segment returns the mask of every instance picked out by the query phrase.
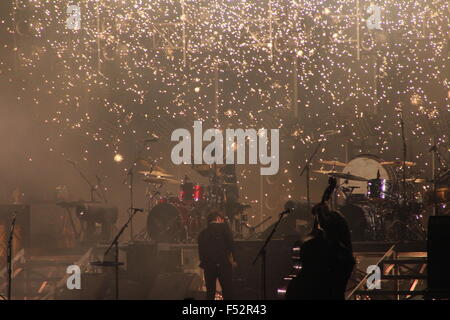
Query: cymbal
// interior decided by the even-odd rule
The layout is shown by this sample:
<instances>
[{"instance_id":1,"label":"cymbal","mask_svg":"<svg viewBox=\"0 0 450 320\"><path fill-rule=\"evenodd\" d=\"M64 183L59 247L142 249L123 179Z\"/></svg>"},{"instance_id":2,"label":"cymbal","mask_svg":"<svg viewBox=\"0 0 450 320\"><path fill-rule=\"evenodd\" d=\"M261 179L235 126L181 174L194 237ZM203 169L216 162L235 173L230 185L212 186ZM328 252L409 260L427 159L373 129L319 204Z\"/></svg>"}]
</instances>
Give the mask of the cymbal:
<instances>
[{"instance_id":1,"label":"cymbal","mask_svg":"<svg viewBox=\"0 0 450 320\"><path fill-rule=\"evenodd\" d=\"M394 165L401 166L403 165L403 161L386 161L379 163L382 165ZM415 162L407 161L405 161L405 165L408 166L415 166L416 164Z\"/></svg>"},{"instance_id":2,"label":"cymbal","mask_svg":"<svg viewBox=\"0 0 450 320\"><path fill-rule=\"evenodd\" d=\"M161 177L173 178L174 176L173 175L160 171L154 170L152 171L138 171L138 173L146 175L150 175L154 176Z\"/></svg>"},{"instance_id":3,"label":"cymbal","mask_svg":"<svg viewBox=\"0 0 450 320\"><path fill-rule=\"evenodd\" d=\"M138 161L137 162L142 165L149 168L151 166L151 162L148 160L144 158L140 158L136 160Z\"/></svg>"},{"instance_id":4,"label":"cymbal","mask_svg":"<svg viewBox=\"0 0 450 320\"><path fill-rule=\"evenodd\" d=\"M421 183L430 183L431 181L427 179L419 178L407 178L406 180L405 178L406 182Z\"/></svg>"},{"instance_id":5,"label":"cymbal","mask_svg":"<svg viewBox=\"0 0 450 320\"><path fill-rule=\"evenodd\" d=\"M143 166L148 168L152 168L154 172L155 171L159 171L162 172L167 173L167 170L166 170L161 167L154 164L149 160L144 158L140 158L136 161Z\"/></svg>"},{"instance_id":6,"label":"cymbal","mask_svg":"<svg viewBox=\"0 0 450 320\"><path fill-rule=\"evenodd\" d=\"M359 181L363 181L364 182L369 180L367 179L362 177L349 174L336 172L332 172L327 174L336 178L339 178L347 180Z\"/></svg>"},{"instance_id":7,"label":"cymbal","mask_svg":"<svg viewBox=\"0 0 450 320\"><path fill-rule=\"evenodd\" d=\"M335 172L337 171L327 170L313 170L314 173L327 174L329 174Z\"/></svg>"},{"instance_id":8,"label":"cymbal","mask_svg":"<svg viewBox=\"0 0 450 320\"><path fill-rule=\"evenodd\" d=\"M175 184L179 184L179 181L173 179L162 177L150 175L147 175L143 180L144 182L151 183L166 183Z\"/></svg>"},{"instance_id":9,"label":"cymbal","mask_svg":"<svg viewBox=\"0 0 450 320\"><path fill-rule=\"evenodd\" d=\"M336 160L328 161L330 160L320 160L321 163L330 165L335 166L345 167L346 165L347 164Z\"/></svg>"}]
</instances>

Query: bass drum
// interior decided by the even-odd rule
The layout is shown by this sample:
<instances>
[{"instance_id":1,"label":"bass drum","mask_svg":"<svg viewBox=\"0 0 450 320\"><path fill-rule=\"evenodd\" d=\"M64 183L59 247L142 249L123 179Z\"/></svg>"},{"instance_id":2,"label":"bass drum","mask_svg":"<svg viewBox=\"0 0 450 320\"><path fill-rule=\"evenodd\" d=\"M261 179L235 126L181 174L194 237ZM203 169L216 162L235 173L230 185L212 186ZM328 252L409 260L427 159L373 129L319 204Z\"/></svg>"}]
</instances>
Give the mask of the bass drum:
<instances>
[{"instance_id":1,"label":"bass drum","mask_svg":"<svg viewBox=\"0 0 450 320\"><path fill-rule=\"evenodd\" d=\"M375 223L372 210L374 209L370 205L358 204L351 203L343 206L339 209L340 213L344 216L348 224L352 237L352 241L361 241L374 240L373 235L375 227Z\"/></svg>"},{"instance_id":2,"label":"bass drum","mask_svg":"<svg viewBox=\"0 0 450 320\"><path fill-rule=\"evenodd\" d=\"M147 218L147 231L149 238L158 242L164 242L169 243L178 242L186 239L186 234L185 221L186 219L184 210L169 203L160 203L152 208Z\"/></svg>"},{"instance_id":3,"label":"bass drum","mask_svg":"<svg viewBox=\"0 0 450 320\"><path fill-rule=\"evenodd\" d=\"M381 163L381 159L374 155L368 154L361 154L350 160L344 168L342 172L372 180L377 178L379 172L379 177L382 181L380 185L382 188L378 196L384 200L390 193L391 195L394 188L395 174L391 167L382 165ZM370 183L363 181L356 181L350 180L346 183L345 179L339 179L343 187L358 187L353 190L352 197L376 197L374 191L370 189Z\"/></svg>"}]
</instances>

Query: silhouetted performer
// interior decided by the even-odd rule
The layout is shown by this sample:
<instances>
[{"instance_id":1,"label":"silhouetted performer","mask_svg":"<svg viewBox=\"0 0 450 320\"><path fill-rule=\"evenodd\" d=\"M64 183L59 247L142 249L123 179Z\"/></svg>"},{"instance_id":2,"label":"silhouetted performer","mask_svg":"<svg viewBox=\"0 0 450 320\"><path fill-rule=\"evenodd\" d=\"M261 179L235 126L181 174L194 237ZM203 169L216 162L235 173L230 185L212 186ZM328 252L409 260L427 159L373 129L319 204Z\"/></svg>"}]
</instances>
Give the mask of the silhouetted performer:
<instances>
[{"instance_id":1,"label":"silhouetted performer","mask_svg":"<svg viewBox=\"0 0 450 320\"><path fill-rule=\"evenodd\" d=\"M216 291L216 281L218 279L222 288L222 292L224 300L232 299L232 270L235 265L234 258L234 250L233 239L231 231L223 216L218 212L213 212L208 217L208 227L199 234L198 241L198 246L200 262L200 267L204 269L205 281L207 292L207 300L214 300Z\"/></svg>"},{"instance_id":2,"label":"silhouetted performer","mask_svg":"<svg viewBox=\"0 0 450 320\"><path fill-rule=\"evenodd\" d=\"M316 217L316 221L313 230L305 240L301 247L300 254L300 259L302 267L296 278L291 281L286 294L286 299L325 300L344 300L347 283L351 275L355 262L353 256L350 231L344 218L338 212L330 211L326 204L319 204L312 209L313 213Z\"/></svg>"}]
</instances>

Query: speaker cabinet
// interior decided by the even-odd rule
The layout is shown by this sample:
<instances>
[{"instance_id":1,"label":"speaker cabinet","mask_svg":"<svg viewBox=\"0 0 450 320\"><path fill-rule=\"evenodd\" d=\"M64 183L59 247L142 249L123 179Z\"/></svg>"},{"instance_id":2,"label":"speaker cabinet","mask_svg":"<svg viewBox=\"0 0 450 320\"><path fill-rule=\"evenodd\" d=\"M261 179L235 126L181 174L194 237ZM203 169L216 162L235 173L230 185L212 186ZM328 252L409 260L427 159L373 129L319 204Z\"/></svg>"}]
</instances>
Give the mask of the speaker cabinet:
<instances>
[{"instance_id":1,"label":"speaker cabinet","mask_svg":"<svg viewBox=\"0 0 450 320\"><path fill-rule=\"evenodd\" d=\"M427 250L428 254L428 264L427 268L428 290L430 294L430 297L445 298L450 298L450 216L433 216L429 217L428 232Z\"/></svg>"}]
</instances>

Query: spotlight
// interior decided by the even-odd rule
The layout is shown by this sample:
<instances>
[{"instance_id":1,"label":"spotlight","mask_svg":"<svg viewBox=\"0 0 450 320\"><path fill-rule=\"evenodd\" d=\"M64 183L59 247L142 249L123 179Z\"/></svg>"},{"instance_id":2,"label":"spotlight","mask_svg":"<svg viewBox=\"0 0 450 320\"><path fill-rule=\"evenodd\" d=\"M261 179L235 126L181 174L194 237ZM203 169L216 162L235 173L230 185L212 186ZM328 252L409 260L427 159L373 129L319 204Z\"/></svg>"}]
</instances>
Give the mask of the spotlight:
<instances>
[{"instance_id":1,"label":"spotlight","mask_svg":"<svg viewBox=\"0 0 450 320\"><path fill-rule=\"evenodd\" d=\"M117 153L117 154L114 155L114 161L118 163L122 162L124 159L122 155Z\"/></svg>"}]
</instances>

